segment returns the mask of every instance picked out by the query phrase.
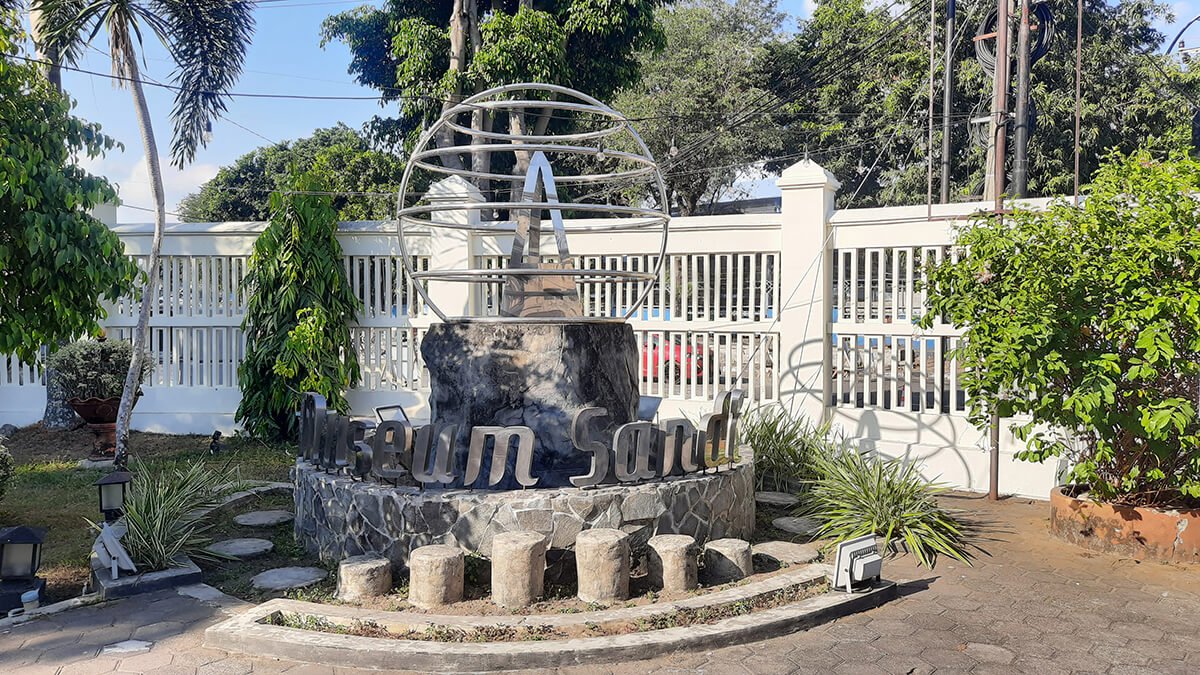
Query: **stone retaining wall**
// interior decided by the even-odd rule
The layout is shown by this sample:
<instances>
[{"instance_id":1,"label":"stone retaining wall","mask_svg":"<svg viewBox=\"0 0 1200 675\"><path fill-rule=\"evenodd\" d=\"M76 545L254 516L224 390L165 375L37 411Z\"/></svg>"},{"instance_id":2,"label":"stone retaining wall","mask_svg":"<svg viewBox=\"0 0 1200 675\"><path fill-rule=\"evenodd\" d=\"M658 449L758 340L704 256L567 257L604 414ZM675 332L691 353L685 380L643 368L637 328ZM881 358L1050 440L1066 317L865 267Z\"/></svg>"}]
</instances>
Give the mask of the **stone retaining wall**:
<instances>
[{"instance_id":1,"label":"stone retaining wall","mask_svg":"<svg viewBox=\"0 0 1200 675\"><path fill-rule=\"evenodd\" d=\"M695 474L640 484L607 486L595 489L562 488L503 491L439 490L389 486L331 475L301 460L292 470L295 487L295 531L298 541L328 564L348 557L374 551L406 569L410 549L430 544L448 544L489 557L492 537L503 531L528 530L547 534L552 549L572 549L577 533L588 528L617 528L629 534L636 549L656 534L689 534L699 542L726 537L750 538L755 522L753 462L748 449L742 448L742 462L718 473Z\"/></svg>"}]
</instances>

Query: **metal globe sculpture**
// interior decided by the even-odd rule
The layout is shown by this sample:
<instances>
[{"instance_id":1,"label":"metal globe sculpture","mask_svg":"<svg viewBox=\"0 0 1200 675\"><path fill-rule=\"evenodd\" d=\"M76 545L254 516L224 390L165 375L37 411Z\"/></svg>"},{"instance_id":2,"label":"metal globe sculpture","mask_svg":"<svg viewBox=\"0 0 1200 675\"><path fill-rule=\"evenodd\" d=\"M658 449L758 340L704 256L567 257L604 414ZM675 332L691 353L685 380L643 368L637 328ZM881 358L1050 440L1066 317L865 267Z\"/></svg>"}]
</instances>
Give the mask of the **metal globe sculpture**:
<instances>
[{"instance_id":1,"label":"metal globe sculpture","mask_svg":"<svg viewBox=\"0 0 1200 675\"><path fill-rule=\"evenodd\" d=\"M398 235L404 268L428 307L443 321L486 321L543 323L623 321L633 316L648 296L665 258L669 217L665 184L649 150L626 117L594 98L565 87L546 84L519 84L493 88L468 98L450 108L420 137L407 162L398 197ZM501 267L421 270L414 268L410 243L415 232L426 233L436 228L491 234L512 234L513 244ZM654 269L639 271L584 267L569 245L571 233L613 231L632 229L655 231L662 234ZM429 281L502 286L499 316L447 316L424 286ZM579 299L577 283L635 285L634 300L619 316L585 316ZM430 200L427 194L410 192L416 185L433 184L448 178L466 182L480 190L483 199ZM547 257L542 250L542 238L552 233L555 251ZM470 124L471 117L492 119L492 125ZM466 222L449 214L472 213ZM543 215L549 214L550 228L543 228Z\"/></svg>"}]
</instances>

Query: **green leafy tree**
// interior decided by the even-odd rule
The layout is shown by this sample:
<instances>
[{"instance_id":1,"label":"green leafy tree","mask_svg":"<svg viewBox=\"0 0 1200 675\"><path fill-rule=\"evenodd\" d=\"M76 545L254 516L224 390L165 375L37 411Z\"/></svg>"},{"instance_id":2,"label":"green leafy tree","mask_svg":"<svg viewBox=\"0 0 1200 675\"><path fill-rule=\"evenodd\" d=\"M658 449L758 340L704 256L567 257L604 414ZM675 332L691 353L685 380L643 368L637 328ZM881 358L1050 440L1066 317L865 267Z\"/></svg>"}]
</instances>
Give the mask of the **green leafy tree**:
<instances>
[{"instance_id":1,"label":"green leafy tree","mask_svg":"<svg viewBox=\"0 0 1200 675\"><path fill-rule=\"evenodd\" d=\"M340 123L334 127L316 130L310 137L259 148L240 157L180 202L179 212L183 220L191 222L264 221L270 216L270 193L284 189L290 182L291 170L304 171L314 169L321 174L331 191L349 194L334 195L333 205L341 220L387 219L394 210L395 197L404 169L403 162L393 154L372 149L364 138L348 126Z\"/></svg>"},{"instance_id":2,"label":"green leafy tree","mask_svg":"<svg viewBox=\"0 0 1200 675\"><path fill-rule=\"evenodd\" d=\"M992 217L981 217L959 231L956 244L965 254L930 270L931 317L941 315L966 331L956 357L965 369L961 381L971 399L971 415L983 424L992 401L1002 400L1001 415L1028 415L1030 419L1014 429L1029 447L1020 458L1037 461L1059 456L1070 459L1073 479L1099 498L1129 504L1177 504L1182 500L1200 501L1200 418L1196 417L1200 383L1200 217L1194 196L1200 188L1200 163L1178 150L1163 159L1143 150L1129 155L1114 154L1101 166L1081 208L1062 200L1039 212L1019 210L1001 222Z\"/></svg>"},{"instance_id":3,"label":"green leafy tree","mask_svg":"<svg viewBox=\"0 0 1200 675\"><path fill-rule=\"evenodd\" d=\"M571 86L603 100L637 80L640 62L637 51L659 44L661 37L654 25L653 13L663 0L493 0L489 4L471 0L390 0L384 8L361 7L329 17L322 26L322 42L341 41L351 49L350 70L360 83L380 90L384 100L399 103L399 116L374 120L372 131L379 140L400 146L445 109L469 94L497 85L527 81L547 82ZM471 123L477 130L507 124L507 119L494 120L480 112ZM544 131L551 119L547 114L529 124Z\"/></svg>"},{"instance_id":4,"label":"green leafy tree","mask_svg":"<svg viewBox=\"0 0 1200 675\"><path fill-rule=\"evenodd\" d=\"M844 205L861 182L855 206L922 203L926 198L928 95L928 5L907 3L899 6L900 13L860 0L820 0L794 40L773 46L762 62L760 85L791 101L776 118L789 156L809 152L851 189L843 191L839 201ZM1194 100L1200 100L1200 74L1182 69L1172 57L1160 54L1164 36L1153 27L1170 16L1167 5L1151 0L1124 0L1111 4L1098 0L1084 1L1081 179L1087 183L1108 150L1132 151L1155 137L1187 138L1190 134ZM1030 149L1030 196L1062 195L1073 191L1073 170L1075 1L1050 0L1056 34L1049 53L1033 66L1030 97L1038 112ZM956 55L956 92L952 120L953 148L952 199L982 194L987 149L973 140L970 118L986 116L991 109L992 81L975 58L974 32L991 5L961 3ZM937 161L941 140L941 58L937 60L934 156ZM769 165L776 172L795 160L791 158ZM986 125L973 130L986 136Z\"/></svg>"},{"instance_id":5,"label":"green leafy tree","mask_svg":"<svg viewBox=\"0 0 1200 675\"><path fill-rule=\"evenodd\" d=\"M735 192L738 182L763 175L752 163L778 152L782 144L770 116L757 116L733 128L727 123L749 103L766 95L753 81L757 61L764 56L768 45L781 37L784 15L778 11L776 0L696 0L661 9L657 19L667 42L662 50L646 50L640 53L640 82L620 92L613 106L632 119L651 152L661 162L671 165L665 176L670 201L681 215L693 215L703 203L712 203ZM692 148L674 158L671 149Z\"/></svg>"},{"instance_id":6,"label":"green leafy tree","mask_svg":"<svg viewBox=\"0 0 1200 675\"><path fill-rule=\"evenodd\" d=\"M295 176L287 191L271 194L271 222L256 241L244 284L249 299L243 326L247 342L245 358L239 368L239 381L243 395L236 420L252 435L267 438L291 438L295 432L294 412L298 409L302 392L315 390L325 395L331 406L345 412L348 408L344 392L358 383L359 369L349 330L360 306L346 277L341 246L336 239L337 219L330 196L322 194L328 187L319 176L311 172Z\"/></svg>"},{"instance_id":7,"label":"green leafy tree","mask_svg":"<svg viewBox=\"0 0 1200 675\"><path fill-rule=\"evenodd\" d=\"M248 0L35 0L34 9L40 13L41 48L70 62L76 61L98 35L105 34L115 83L129 88L146 158L154 210L155 225L141 297L138 322L133 334L133 354L116 421L116 454L118 465L125 462L133 407L145 357L150 313L158 297L160 251L166 215L163 182L157 143L138 64L143 35L151 34L167 46L174 62L175 103L171 115L174 133L171 148L172 163L180 167L192 161L214 119L225 111L228 93L241 74L242 65L254 28L253 3Z\"/></svg>"},{"instance_id":8,"label":"green leafy tree","mask_svg":"<svg viewBox=\"0 0 1200 675\"><path fill-rule=\"evenodd\" d=\"M116 145L98 127L71 116L71 100L57 92L36 66L16 59L23 39L14 13L0 9L0 252L0 353L12 353L32 364L43 345L53 345L99 329L98 322L104 316L101 300L115 301L131 288L138 272L117 236L88 213L92 208L116 198L113 188L103 179L88 174L76 165L76 157L95 157Z\"/></svg>"}]
</instances>

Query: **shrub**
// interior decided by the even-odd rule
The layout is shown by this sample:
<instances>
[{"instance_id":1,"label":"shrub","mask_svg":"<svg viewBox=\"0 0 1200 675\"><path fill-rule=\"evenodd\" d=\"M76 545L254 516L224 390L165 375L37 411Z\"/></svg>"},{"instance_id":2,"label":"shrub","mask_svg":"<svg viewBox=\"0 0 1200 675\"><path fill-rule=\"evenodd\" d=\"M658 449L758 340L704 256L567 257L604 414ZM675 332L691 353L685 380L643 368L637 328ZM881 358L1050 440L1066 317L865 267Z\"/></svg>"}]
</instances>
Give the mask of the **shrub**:
<instances>
[{"instance_id":1,"label":"shrub","mask_svg":"<svg viewBox=\"0 0 1200 675\"><path fill-rule=\"evenodd\" d=\"M244 283L249 299L243 326L247 338L246 355L238 371L243 396L236 418L253 436L278 439L294 437L296 426L294 415L304 390L315 390L326 396L330 407L347 413L346 390L356 384L360 373L349 327L360 307L346 276L341 247L336 238L337 217L328 195L306 193L325 191L323 183L310 172L293 179L294 192L271 194L271 222L257 240Z\"/></svg>"},{"instance_id":2,"label":"shrub","mask_svg":"<svg viewBox=\"0 0 1200 675\"><path fill-rule=\"evenodd\" d=\"M223 496L239 489L235 471L227 466L216 470L201 462L157 465L152 466L135 461L134 476L125 504L123 520L129 530L121 541L140 571L162 570L176 565L176 558L181 554L200 560L216 560L220 558L204 550L212 540L203 534L212 527L211 521L196 511L217 506Z\"/></svg>"},{"instance_id":3,"label":"shrub","mask_svg":"<svg viewBox=\"0 0 1200 675\"><path fill-rule=\"evenodd\" d=\"M840 541L869 534L881 536L892 551L899 540L921 565L932 568L940 554L969 564L971 544L967 541L971 528L950 511L939 506L934 498L946 489L923 479L914 464L892 459L869 457L852 450L817 456L814 466L820 474L805 497L803 511L822 523L818 536L828 536Z\"/></svg>"},{"instance_id":4,"label":"shrub","mask_svg":"<svg viewBox=\"0 0 1200 675\"><path fill-rule=\"evenodd\" d=\"M15 464L11 455L3 445L0 445L0 501L2 501L15 472Z\"/></svg>"},{"instance_id":5,"label":"shrub","mask_svg":"<svg viewBox=\"0 0 1200 675\"><path fill-rule=\"evenodd\" d=\"M764 406L751 411L738 423L742 442L753 448L757 490L766 489L799 492L817 476L814 462L816 457L834 455L841 444L837 437L832 437L829 424L816 425L803 417L792 413L780 406Z\"/></svg>"},{"instance_id":6,"label":"shrub","mask_svg":"<svg viewBox=\"0 0 1200 675\"><path fill-rule=\"evenodd\" d=\"M109 340L101 338L80 340L64 346L49 357L48 366L55 371L67 398L98 398L103 399L121 397L133 353L131 343L121 340ZM149 359L143 359L142 380L152 371L153 365Z\"/></svg>"},{"instance_id":7,"label":"shrub","mask_svg":"<svg viewBox=\"0 0 1200 675\"><path fill-rule=\"evenodd\" d=\"M1200 381L1200 214L1194 194L1200 189L1200 163L1179 150L1163 161L1145 151L1126 156L1114 154L1104 162L1081 208L1060 200L1039 213L1019 209L1001 223L991 217L978 218L958 233L956 244L968 253L930 270L931 315L941 315L966 331L955 358L965 367L961 381L972 400L972 419L981 424L989 413L987 401L1000 400L999 414L1029 416L1013 430L1028 446L1020 458L1036 461L1062 456L1072 463L1071 478L1098 499L1133 505L1177 505L1200 502L1200 426L1196 406Z\"/></svg>"}]
</instances>

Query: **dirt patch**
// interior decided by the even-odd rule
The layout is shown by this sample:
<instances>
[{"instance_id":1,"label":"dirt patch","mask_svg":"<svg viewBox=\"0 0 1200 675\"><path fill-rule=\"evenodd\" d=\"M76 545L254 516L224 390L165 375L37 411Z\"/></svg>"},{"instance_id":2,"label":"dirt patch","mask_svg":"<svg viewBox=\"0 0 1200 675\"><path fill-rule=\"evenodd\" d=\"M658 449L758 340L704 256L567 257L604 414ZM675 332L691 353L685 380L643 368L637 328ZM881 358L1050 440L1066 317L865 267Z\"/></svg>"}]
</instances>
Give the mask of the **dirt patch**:
<instances>
[{"instance_id":1,"label":"dirt patch","mask_svg":"<svg viewBox=\"0 0 1200 675\"><path fill-rule=\"evenodd\" d=\"M39 423L19 429L3 442L17 464L70 461L76 461L87 458L92 449L95 438L94 434L82 427L72 430L60 431L47 429ZM184 452L208 452L209 437L197 435L173 435L138 432L131 432L130 441L131 454L144 458L175 455Z\"/></svg>"}]
</instances>

